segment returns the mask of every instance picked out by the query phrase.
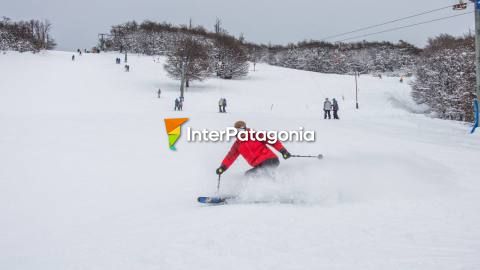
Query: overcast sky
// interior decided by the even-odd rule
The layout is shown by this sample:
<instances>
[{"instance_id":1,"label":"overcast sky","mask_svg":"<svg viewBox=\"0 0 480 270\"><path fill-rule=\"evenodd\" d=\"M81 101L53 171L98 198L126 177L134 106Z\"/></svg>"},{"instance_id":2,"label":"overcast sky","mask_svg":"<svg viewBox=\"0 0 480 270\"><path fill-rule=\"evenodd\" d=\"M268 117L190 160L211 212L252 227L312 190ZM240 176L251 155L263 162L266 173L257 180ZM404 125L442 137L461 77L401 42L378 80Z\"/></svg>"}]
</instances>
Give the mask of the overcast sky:
<instances>
[{"instance_id":1,"label":"overcast sky","mask_svg":"<svg viewBox=\"0 0 480 270\"><path fill-rule=\"evenodd\" d=\"M203 26L212 31L216 16L221 19L223 26L228 32L237 36L243 32L246 40L262 43L283 44L309 39L320 39L332 35L441 7L454 4L455 0L364 0L360 1L316 0L239 0L235 1L227 0L100 0L0 0L0 16L10 17L15 20L35 18L51 20L53 27L52 33L58 44L58 50L73 50L77 48L90 48L97 44L97 34L109 31L111 25L122 23L129 20L142 21L146 19L156 21L164 21L176 24L187 24L191 17L194 24ZM474 15L470 14L448 20L387 33L366 37L365 40L386 40L395 42L402 39L419 46L424 46L427 38L443 33L460 35L474 29ZM465 12L448 9L439 12L355 34L367 33ZM473 11L472 3L466 11Z\"/></svg>"}]
</instances>

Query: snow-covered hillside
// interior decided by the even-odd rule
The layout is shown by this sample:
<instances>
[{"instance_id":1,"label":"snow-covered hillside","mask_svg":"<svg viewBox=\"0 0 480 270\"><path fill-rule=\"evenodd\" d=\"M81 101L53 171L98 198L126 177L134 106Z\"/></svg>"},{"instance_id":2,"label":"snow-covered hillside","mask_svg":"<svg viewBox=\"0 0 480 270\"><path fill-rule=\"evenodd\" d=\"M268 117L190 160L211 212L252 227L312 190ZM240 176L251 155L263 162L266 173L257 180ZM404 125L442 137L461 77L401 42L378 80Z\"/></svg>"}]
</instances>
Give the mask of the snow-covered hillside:
<instances>
[{"instance_id":1,"label":"snow-covered hillside","mask_svg":"<svg viewBox=\"0 0 480 270\"><path fill-rule=\"evenodd\" d=\"M359 77L360 110L355 110L354 78L350 76L328 75L261 65L245 79L232 81L211 79L203 83L194 82L186 94L183 113L173 111L173 101L178 95L179 82L167 78L162 65L150 57L129 55L130 73L115 63L116 54L84 55L71 62L71 53L49 52L34 55L9 52L0 57L0 269L144 269L412 269L427 270L480 269L480 136L468 134L468 126L457 122L437 120L415 113L423 111L411 101L408 83L400 84L396 78ZM254 129L294 130L301 127L317 131L316 143L286 143L287 150L296 154L325 154L324 160L294 159L282 160L276 180L246 180L242 174L249 166L240 158L222 177L222 194L239 194L245 203L210 207L199 205L195 200L198 195L214 195L217 180L215 171L232 143L192 143L180 138L176 152L169 150L163 118L190 117L185 125L197 129L222 129L241 119ZM341 121L323 120L321 107L325 97L339 99ZM227 114L219 114L217 104L220 96L228 99ZM159 87L163 91L160 100L155 95ZM247 203L258 199L272 203Z\"/></svg>"}]
</instances>

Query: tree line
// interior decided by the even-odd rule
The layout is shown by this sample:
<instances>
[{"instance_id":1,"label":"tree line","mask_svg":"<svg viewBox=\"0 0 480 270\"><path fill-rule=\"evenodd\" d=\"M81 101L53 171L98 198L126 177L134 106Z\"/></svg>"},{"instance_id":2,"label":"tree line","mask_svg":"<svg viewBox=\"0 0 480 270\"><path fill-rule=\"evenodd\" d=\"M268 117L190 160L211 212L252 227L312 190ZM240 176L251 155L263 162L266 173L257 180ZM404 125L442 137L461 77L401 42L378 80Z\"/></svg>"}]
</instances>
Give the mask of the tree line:
<instances>
[{"instance_id":1,"label":"tree line","mask_svg":"<svg viewBox=\"0 0 480 270\"><path fill-rule=\"evenodd\" d=\"M14 21L4 16L0 22L0 49L3 50L32 51L47 50L55 48L56 44L50 33L52 25L48 20L34 20L34 19L26 21Z\"/></svg>"},{"instance_id":2,"label":"tree line","mask_svg":"<svg viewBox=\"0 0 480 270\"><path fill-rule=\"evenodd\" d=\"M229 34L221 25L221 21L218 18L214 26L215 32L210 32L201 26L186 25L176 26L166 23L158 23L147 21L140 23L133 21L111 27L109 38L100 41L99 47L105 50L124 51L149 55L164 55L168 57L164 68L171 77L182 81L181 85L188 87L192 81L204 79L211 76L216 76L223 79L239 78L247 75L249 70L248 51L242 41Z\"/></svg>"}]
</instances>

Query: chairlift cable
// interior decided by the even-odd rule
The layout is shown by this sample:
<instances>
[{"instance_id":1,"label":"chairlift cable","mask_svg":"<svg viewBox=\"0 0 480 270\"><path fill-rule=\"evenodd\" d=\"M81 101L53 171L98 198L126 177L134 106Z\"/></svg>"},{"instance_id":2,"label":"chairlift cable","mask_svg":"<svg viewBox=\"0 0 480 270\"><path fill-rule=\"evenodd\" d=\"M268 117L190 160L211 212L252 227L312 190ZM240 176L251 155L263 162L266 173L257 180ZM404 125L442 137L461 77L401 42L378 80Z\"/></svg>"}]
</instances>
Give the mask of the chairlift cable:
<instances>
[{"instance_id":1,"label":"chairlift cable","mask_svg":"<svg viewBox=\"0 0 480 270\"><path fill-rule=\"evenodd\" d=\"M457 17L474 13L474 11L469 11L471 12L467 12L450 16L438 18L436 19L425 21L413 24L397 27L384 30L380 31L352 37L337 41L338 42L342 42L350 40L359 38L366 37L383 33L390 32L398 30L412 27L429 23L445 20Z\"/></svg>"},{"instance_id":2,"label":"chairlift cable","mask_svg":"<svg viewBox=\"0 0 480 270\"><path fill-rule=\"evenodd\" d=\"M386 25L405 20L424 15L440 11L446 9L454 7L456 5L449 5L447 6L446 6L422 12L412 15L385 22L369 26L346 32L334 35L328 36L320 40L322 40L323 41L338 37L339 37L354 33L359 32L370 29L375 28Z\"/></svg>"}]
</instances>

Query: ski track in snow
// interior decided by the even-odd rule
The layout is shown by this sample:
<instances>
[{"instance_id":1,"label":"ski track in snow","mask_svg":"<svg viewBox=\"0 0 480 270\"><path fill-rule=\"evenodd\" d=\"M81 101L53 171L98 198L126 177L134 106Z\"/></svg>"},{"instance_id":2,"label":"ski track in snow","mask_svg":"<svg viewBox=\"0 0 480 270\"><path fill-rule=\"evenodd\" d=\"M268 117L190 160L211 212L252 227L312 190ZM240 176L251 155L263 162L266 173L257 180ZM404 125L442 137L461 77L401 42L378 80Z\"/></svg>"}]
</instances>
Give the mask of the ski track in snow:
<instances>
[{"instance_id":1,"label":"ski track in snow","mask_svg":"<svg viewBox=\"0 0 480 270\"><path fill-rule=\"evenodd\" d=\"M478 134L470 135L467 124L430 118L418 113L426 110L411 101L408 81L401 85L396 78L379 79L364 75L359 78L360 111L355 110L354 79L350 76L313 73L257 64L257 70L241 81L209 79L203 83L194 82L186 94L183 112L173 112L173 101L178 94L178 83L167 77L160 62L155 64L152 57L129 55L130 73L124 73L122 65L115 65L116 54L83 54L73 63L68 52L46 52L38 54L8 52L0 55L0 217L0 269L263 269L414 269L425 270L480 269L480 138ZM241 119L254 129L292 130L301 127L317 131L316 143L285 143L293 154L324 154L324 160L300 159L282 160L274 179L245 179L242 174L249 166L240 158L222 177L221 194L239 195L238 203L216 206L198 205L195 200L197 196L214 195L217 181L214 173L232 143L188 143L183 137L177 144L177 152L169 151L163 119L170 117L190 117L185 125L197 129L222 129ZM323 120L322 104L326 97L338 99L341 121ZM228 99L227 114L217 114L217 103L220 96ZM162 97L156 99L156 90L161 87Z\"/></svg>"}]
</instances>

